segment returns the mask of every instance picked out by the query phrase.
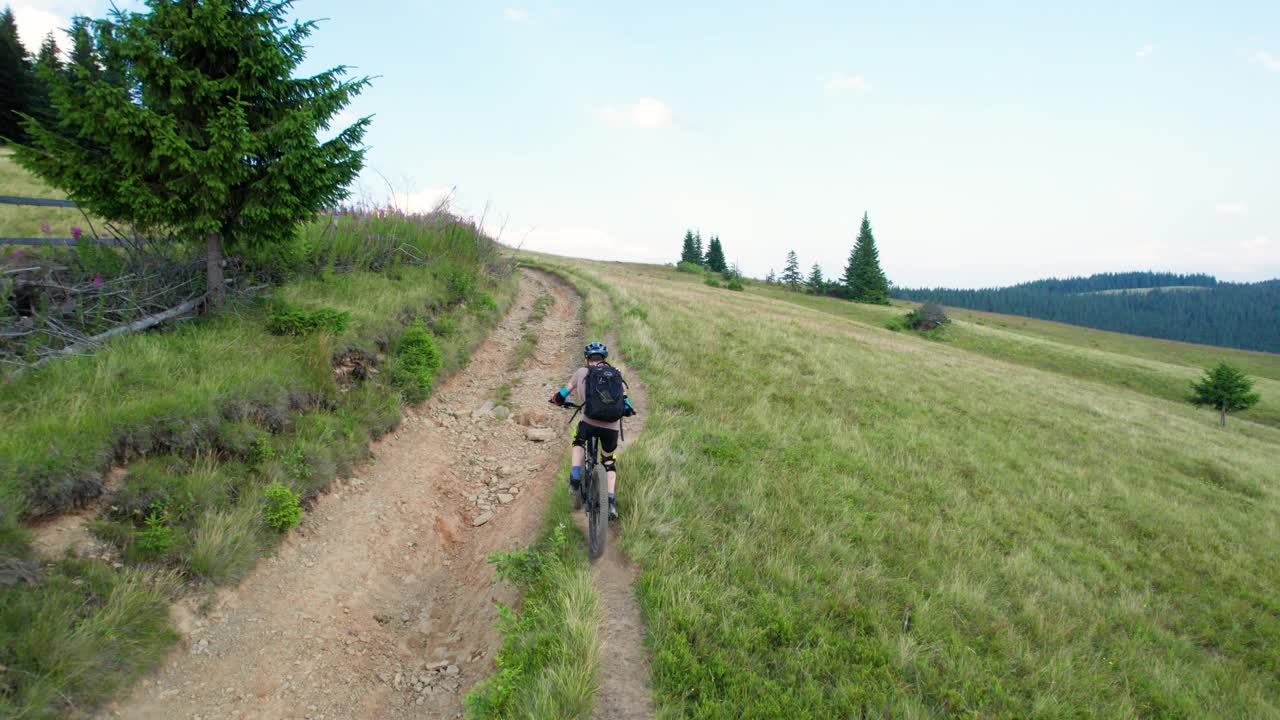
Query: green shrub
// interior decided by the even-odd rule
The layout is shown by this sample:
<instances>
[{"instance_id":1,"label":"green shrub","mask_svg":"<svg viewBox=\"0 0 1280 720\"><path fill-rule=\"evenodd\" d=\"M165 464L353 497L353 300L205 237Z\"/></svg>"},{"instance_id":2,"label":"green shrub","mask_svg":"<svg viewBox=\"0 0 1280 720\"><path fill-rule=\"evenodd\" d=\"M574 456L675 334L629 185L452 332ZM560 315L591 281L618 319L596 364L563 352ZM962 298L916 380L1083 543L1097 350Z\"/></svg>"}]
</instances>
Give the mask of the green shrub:
<instances>
[{"instance_id":1,"label":"green shrub","mask_svg":"<svg viewBox=\"0 0 1280 720\"><path fill-rule=\"evenodd\" d=\"M705 278L704 283L705 285L715 288L720 288L721 286L720 282L712 275L709 275Z\"/></svg>"},{"instance_id":2,"label":"green shrub","mask_svg":"<svg viewBox=\"0 0 1280 720\"><path fill-rule=\"evenodd\" d=\"M891 318L885 323L885 327L893 331L914 330L930 339L939 340L943 339L942 329L951 322L942 307L935 302L930 301L904 315Z\"/></svg>"},{"instance_id":3,"label":"green shrub","mask_svg":"<svg viewBox=\"0 0 1280 720\"><path fill-rule=\"evenodd\" d=\"M728 290L737 291L743 291L744 289L743 283L736 277L729 280L725 286Z\"/></svg>"},{"instance_id":4,"label":"green shrub","mask_svg":"<svg viewBox=\"0 0 1280 720\"><path fill-rule=\"evenodd\" d=\"M676 267L677 272L696 274L701 274L705 272L705 268L701 265L689 262L679 262Z\"/></svg>"},{"instance_id":5,"label":"green shrub","mask_svg":"<svg viewBox=\"0 0 1280 720\"><path fill-rule=\"evenodd\" d=\"M350 313L325 308L309 311L280 306L272 310L267 319L267 330L275 335L304 336L319 331L336 334L345 330L350 321Z\"/></svg>"},{"instance_id":6,"label":"green shrub","mask_svg":"<svg viewBox=\"0 0 1280 720\"><path fill-rule=\"evenodd\" d=\"M264 489L265 507L263 514L263 520L268 527L279 533L283 533L294 527L302 520L303 510L300 503L300 496L278 481L270 484Z\"/></svg>"},{"instance_id":7,"label":"green shrub","mask_svg":"<svg viewBox=\"0 0 1280 720\"><path fill-rule=\"evenodd\" d=\"M476 291L477 279L476 274L453 267L444 268L443 274L448 290L448 302L456 302L468 299Z\"/></svg>"},{"instance_id":8,"label":"green shrub","mask_svg":"<svg viewBox=\"0 0 1280 720\"><path fill-rule=\"evenodd\" d=\"M436 373L441 365L441 356L433 337L422 325L418 324L407 329L402 335L399 342L394 363L389 363L392 382L401 392L407 402L416 403L425 400L432 388Z\"/></svg>"}]
</instances>

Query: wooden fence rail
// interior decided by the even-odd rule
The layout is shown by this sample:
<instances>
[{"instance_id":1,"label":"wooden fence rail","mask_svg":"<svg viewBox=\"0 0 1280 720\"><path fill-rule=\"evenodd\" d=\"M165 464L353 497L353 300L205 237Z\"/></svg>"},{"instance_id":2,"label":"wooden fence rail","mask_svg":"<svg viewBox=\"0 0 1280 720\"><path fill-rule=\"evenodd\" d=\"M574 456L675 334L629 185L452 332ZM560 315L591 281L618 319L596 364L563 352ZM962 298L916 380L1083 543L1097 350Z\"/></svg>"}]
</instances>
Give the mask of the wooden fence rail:
<instances>
[{"instance_id":1,"label":"wooden fence rail","mask_svg":"<svg viewBox=\"0 0 1280 720\"><path fill-rule=\"evenodd\" d=\"M75 208L79 206L73 201L62 199L36 198L31 198L15 196L6 196L0 195L0 204L26 205L31 206L58 207L64 207Z\"/></svg>"},{"instance_id":2,"label":"wooden fence rail","mask_svg":"<svg viewBox=\"0 0 1280 720\"><path fill-rule=\"evenodd\" d=\"M0 205L23 205L28 206L78 208L77 204L71 200L44 198L34 198L0 195ZM57 237L30 237L20 238L0 237L0 245L47 246L75 246L78 242L75 238ZM120 245L119 241L113 238L102 238L90 237L83 240L101 245Z\"/></svg>"}]
</instances>

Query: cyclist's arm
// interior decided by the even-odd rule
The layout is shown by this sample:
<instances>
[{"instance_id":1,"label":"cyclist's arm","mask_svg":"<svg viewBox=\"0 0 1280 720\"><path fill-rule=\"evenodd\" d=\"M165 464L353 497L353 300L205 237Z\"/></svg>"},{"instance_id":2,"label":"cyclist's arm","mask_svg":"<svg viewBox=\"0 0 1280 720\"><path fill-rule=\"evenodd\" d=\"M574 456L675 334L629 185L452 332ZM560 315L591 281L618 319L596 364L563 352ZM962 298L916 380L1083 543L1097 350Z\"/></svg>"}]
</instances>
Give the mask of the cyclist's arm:
<instances>
[{"instance_id":1,"label":"cyclist's arm","mask_svg":"<svg viewBox=\"0 0 1280 720\"><path fill-rule=\"evenodd\" d=\"M552 396L551 402L558 405L562 405L569 400L573 392L579 389L581 382L579 374L586 374L580 371L574 373L566 384Z\"/></svg>"}]
</instances>

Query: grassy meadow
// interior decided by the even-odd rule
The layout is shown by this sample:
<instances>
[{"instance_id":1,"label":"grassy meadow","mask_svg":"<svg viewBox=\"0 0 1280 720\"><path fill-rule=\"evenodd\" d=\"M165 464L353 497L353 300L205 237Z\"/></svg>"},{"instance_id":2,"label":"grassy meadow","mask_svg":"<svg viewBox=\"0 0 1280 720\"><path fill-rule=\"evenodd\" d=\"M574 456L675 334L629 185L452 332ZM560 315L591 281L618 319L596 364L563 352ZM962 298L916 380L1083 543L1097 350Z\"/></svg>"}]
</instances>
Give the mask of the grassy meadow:
<instances>
[{"instance_id":1,"label":"grassy meadow","mask_svg":"<svg viewBox=\"0 0 1280 720\"><path fill-rule=\"evenodd\" d=\"M83 213L75 208L61 208L2 205L0 209L0 237L38 237L42 235L41 226L46 223L50 226L50 235L56 237L71 237L71 227L76 226L88 231L90 226ZM11 151L0 147L0 195L38 198L65 199L65 194L55 191L32 176L14 162ZM101 230L101 222L93 225Z\"/></svg>"},{"instance_id":2,"label":"grassy meadow","mask_svg":"<svg viewBox=\"0 0 1280 720\"><path fill-rule=\"evenodd\" d=\"M706 287L697 279L659 268L545 258L582 283L608 289L622 353L650 387L646 433L619 459L623 546L644 570L636 588L649 626L654 688L662 717L727 718L942 717L1280 717L1280 518L1276 470L1280 432L1263 418L1236 418L1220 431L1213 415L1161 395L1148 380L1170 372L1164 359L1126 351L1110 334L1081 329L1078 342L976 324L969 340L958 322L954 339L935 341L883 329L883 321L903 308L817 308L818 299L780 298L754 284L746 294ZM1110 360L1087 371L1100 353Z\"/></svg>"}]
</instances>

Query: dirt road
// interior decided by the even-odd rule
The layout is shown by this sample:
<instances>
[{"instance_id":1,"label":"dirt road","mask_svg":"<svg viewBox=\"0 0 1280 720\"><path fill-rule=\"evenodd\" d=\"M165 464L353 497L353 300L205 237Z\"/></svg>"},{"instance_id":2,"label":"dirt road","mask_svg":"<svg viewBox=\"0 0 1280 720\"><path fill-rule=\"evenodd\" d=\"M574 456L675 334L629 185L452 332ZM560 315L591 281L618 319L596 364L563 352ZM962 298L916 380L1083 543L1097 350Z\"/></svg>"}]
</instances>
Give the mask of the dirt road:
<instances>
[{"instance_id":1,"label":"dirt road","mask_svg":"<svg viewBox=\"0 0 1280 720\"><path fill-rule=\"evenodd\" d=\"M274 557L264 559L249 577L198 611L193 597L175 609L184 640L164 666L137 685L131 696L105 707L102 716L133 718L308 718L461 718L464 693L494 671L493 657L500 644L495 601L514 604L515 591L494 581L487 554L528 544L540 531L550 492L560 490L556 472L570 436L565 419L545 402L581 359L581 299L556 277L525 270L513 309L475 354L469 366L449 380L393 434L373 445L373 459L322 496ZM613 547L592 569L607 617L604 633L606 654L596 714L602 719L651 717L640 614L630 587L634 574ZM508 366L529 333L538 337L534 352L516 371ZM542 320L530 320L536 301L548 295L555 299ZM511 398L495 408L498 387L511 381Z\"/></svg>"}]
</instances>

